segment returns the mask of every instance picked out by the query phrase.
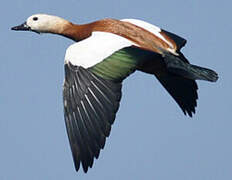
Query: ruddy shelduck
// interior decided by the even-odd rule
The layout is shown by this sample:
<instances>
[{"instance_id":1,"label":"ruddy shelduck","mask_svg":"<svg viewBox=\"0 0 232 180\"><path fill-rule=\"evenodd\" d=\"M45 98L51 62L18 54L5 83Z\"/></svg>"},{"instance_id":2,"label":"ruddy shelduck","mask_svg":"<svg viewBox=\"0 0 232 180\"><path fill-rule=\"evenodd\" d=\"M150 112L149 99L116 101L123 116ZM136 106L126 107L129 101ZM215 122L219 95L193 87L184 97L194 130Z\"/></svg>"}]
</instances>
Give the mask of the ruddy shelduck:
<instances>
[{"instance_id":1,"label":"ruddy shelduck","mask_svg":"<svg viewBox=\"0 0 232 180\"><path fill-rule=\"evenodd\" d=\"M55 16L43 14L36 14L31 16L21 25L12 28L12 30L21 31L32 31L38 33L49 33L61 35L75 41L66 51L65 60L65 78L63 90L64 116L68 135L73 157L76 170L78 172L81 162L84 172L87 172L89 167L92 167L94 159L99 157L100 150L104 148L106 139L109 135L120 103L122 82L124 79L136 70L144 72L155 76L180 107L184 113L190 116L194 113L198 97L196 80L204 80L213 82L217 81L218 77L217 73L209 69L190 64L179 50L186 44L186 40L179 36L144 21L133 19L125 19L121 20L111 19L104 19L87 24L80 25L74 24L62 18Z\"/></svg>"}]
</instances>

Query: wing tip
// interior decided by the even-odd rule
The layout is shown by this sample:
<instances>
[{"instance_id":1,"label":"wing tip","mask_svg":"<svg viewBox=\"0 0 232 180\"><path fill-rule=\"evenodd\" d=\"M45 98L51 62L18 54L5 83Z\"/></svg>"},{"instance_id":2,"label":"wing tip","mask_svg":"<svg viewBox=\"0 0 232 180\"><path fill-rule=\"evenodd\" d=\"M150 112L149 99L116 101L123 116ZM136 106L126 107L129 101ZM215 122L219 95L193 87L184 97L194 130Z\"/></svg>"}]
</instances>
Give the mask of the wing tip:
<instances>
[{"instance_id":1,"label":"wing tip","mask_svg":"<svg viewBox=\"0 0 232 180\"><path fill-rule=\"evenodd\" d=\"M197 96L194 102L193 100L191 104L187 106L187 105L182 106L181 108L184 114L184 115L188 116L192 118L195 113L196 113L197 101L198 97L197 99Z\"/></svg>"},{"instance_id":2,"label":"wing tip","mask_svg":"<svg viewBox=\"0 0 232 180\"><path fill-rule=\"evenodd\" d=\"M76 172L78 172L80 168L80 160L74 160L74 164Z\"/></svg>"}]
</instances>

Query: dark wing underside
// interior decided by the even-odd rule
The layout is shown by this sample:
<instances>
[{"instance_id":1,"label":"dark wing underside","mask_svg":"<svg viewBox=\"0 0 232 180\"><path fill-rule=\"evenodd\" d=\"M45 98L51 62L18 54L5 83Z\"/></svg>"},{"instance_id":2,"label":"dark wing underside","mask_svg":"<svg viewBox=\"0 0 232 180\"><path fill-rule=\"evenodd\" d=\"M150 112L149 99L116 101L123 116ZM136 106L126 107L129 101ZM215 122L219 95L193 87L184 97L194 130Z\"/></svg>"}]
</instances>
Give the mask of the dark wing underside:
<instances>
[{"instance_id":1,"label":"dark wing underside","mask_svg":"<svg viewBox=\"0 0 232 180\"><path fill-rule=\"evenodd\" d=\"M197 106L197 102L198 96L197 91L198 87L196 82L193 80L182 77L168 72L167 73L162 75L163 76L156 76L157 78L164 87L174 99L180 107L186 116L186 112L190 117L192 117L192 113L195 113L195 107Z\"/></svg>"},{"instance_id":2,"label":"dark wing underside","mask_svg":"<svg viewBox=\"0 0 232 180\"><path fill-rule=\"evenodd\" d=\"M195 109L197 105L197 101L198 97L197 90L198 89L196 81L184 77L168 71L168 70L162 56L158 54L153 53L142 64L138 68L138 70L142 71L147 73L154 74L159 81L168 92L173 98L180 107L186 116L187 113L191 118L193 113L195 113ZM182 61L186 63L190 63L188 61L181 52L178 52L180 56L179 56Z\"/></svg>"},{"instance_id":3,"label":"dark wing underside","mask_svg":"<svg viewBox=\"0 0 232 180\"><path fill-rule=\"evenodd\" d=\"M197 105L198 94L197 92L198 88L197 84L195 80L189 79L179 75L172 73L167 70L166 72L161 75L156 75L157 78L164 87L174 99L176 102L180 107L186 116L186 112L191 118L193 113L195 113L195 109ZM189 62L182 53L178 50L178 53L181 61L185 63L189 64ZM183 43L183 46L185 43L184 38L182 42L181 39L176 39ZM179 43L180 47L181 43Z\"/></svg>"},{"instance_id":4,"label":"dark wing underside","mask_svg":"<svg viewBox=\"0 0 232 180\"><path fill-rule=\"evenodd\" d=\"M81 162L84 172L88 172L88 167L92 167L94 159L99 157L100 149L104 148L106 137L108 137L110 133L111 127L114 121L116 113L119 107L119 102L121 98L121 83L114 83L108 80L98 77L88 70L81 67L74 66L70 64L65 64L65 80L63 90L64 112L67 131L71 148L76 170L78 171Z\"/></svg>"}]
</instances>

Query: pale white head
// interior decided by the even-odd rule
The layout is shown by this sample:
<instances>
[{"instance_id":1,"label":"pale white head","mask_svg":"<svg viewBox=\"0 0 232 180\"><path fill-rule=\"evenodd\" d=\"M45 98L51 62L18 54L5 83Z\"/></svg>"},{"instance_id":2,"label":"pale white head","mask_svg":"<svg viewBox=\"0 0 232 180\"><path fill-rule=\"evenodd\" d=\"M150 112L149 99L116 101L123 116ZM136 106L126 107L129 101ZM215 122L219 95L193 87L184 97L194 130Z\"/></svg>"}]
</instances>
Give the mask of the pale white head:
<instances>
[{"instance_id":1,"label":"pale white head","mask_svg":"<svg viewBox=\"0 0 232 180\"><path fill-rule=\"evenodd\" d=\"M26 22L18 26L12 28L12 30L31 31L33 31L39 33L57 33L61 32L64 28L69 22L68 21L56 16L44 14L37 14L33 15L28 18L27 18Z\"/></svg>"}]
</instances>

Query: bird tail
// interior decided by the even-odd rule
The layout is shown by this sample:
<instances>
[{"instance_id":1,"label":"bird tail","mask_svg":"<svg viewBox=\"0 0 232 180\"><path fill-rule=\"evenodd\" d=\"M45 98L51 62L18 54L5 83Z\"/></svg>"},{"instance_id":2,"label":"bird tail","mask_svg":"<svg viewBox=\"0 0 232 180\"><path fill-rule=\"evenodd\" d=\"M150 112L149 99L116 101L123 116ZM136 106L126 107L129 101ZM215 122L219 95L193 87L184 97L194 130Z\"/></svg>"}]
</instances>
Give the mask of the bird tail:
<instances>
[{"instance_id":1,"label":"bird tail","mask_svg":"<svg viewBox=\"0 0 232 180\"><path fill-rule=\"evenodd\" d=\"M165 63L169 72L176 74L189 79L196 80L204 80L212 82L216 82L218 78L218 74L214 71L213 70L198 66L190 64L185 60L183 61L181 58L181 57L176 56L169 53L165 53L164 58ZM185 61L187 62L184 62Z\"/></svg>"}]
</instances>

